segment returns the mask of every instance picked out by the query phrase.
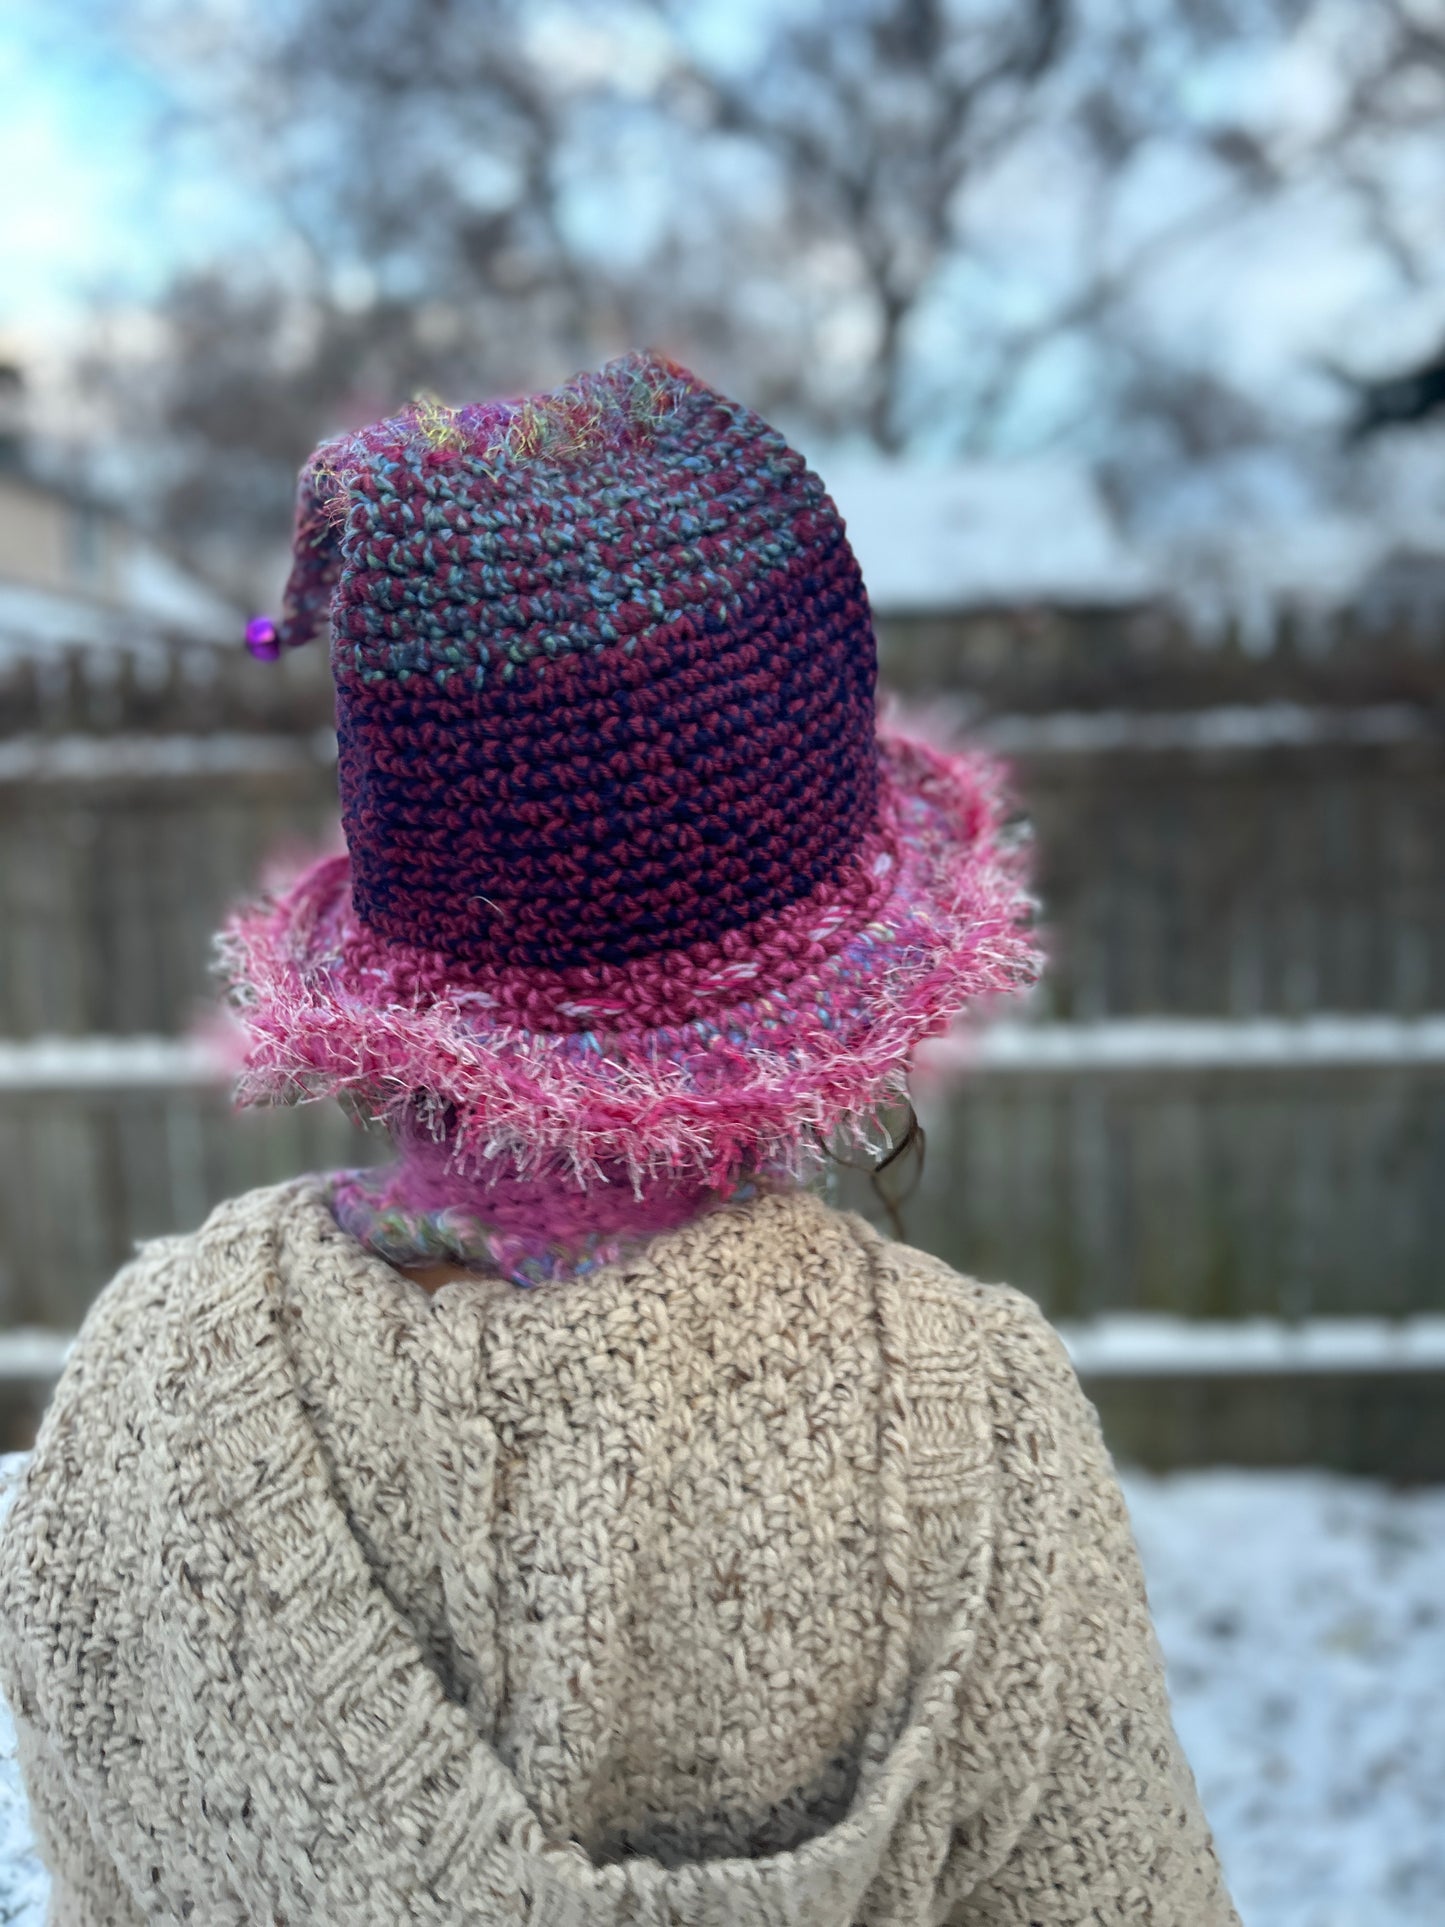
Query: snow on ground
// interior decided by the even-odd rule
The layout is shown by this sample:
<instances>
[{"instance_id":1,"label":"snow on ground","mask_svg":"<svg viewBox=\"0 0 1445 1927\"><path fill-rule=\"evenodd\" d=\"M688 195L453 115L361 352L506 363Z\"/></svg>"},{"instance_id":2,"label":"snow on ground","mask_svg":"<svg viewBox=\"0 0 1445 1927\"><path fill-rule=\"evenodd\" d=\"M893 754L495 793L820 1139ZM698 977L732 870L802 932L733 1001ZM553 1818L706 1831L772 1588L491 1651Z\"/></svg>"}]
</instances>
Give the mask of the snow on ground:
<instances>
[{"instance_id":1,"label":"snow on ground","mask_svg":"<svg viewBox=\"0 0 1445 1927\"><path fill-rule=\"evenodd\" d=\"M1196 1775L1245 1927L1438 1927L1445 1918L1445 1488L1405 1492L1317 1473L1209 1471L1156 1478L1133 1474L1125 1482L1169 1670L1178 1728Z\"/></svg>"},{"instance_id":2,"label":"snow on ground","mask_svg":"<svg viewBox=\"0 0 1445 1927\"><path fill-rule=\"evenodd\" d=\"M35 1855L23 1792L16 1769L14 1728L7 1706L0 1700L0 1927L44 1927L44 1912L49 1882ZM8 1510L16 1481L24 1465L24 1455L0 1455L0 1520Z\"/></svg>"},{"instance_id":3,"label":"snow on ground","mask_svg":"<svg viewBox=\"0 0 1445 1927\"><path fill-rule=\"evenodd\" d=\"M1196 1775L1245 1927L1438 1927L1445 1918L1445 1488L1404 1492L1318 1473L1209 1471L1161 1477L1132 1473L1125 1480L1171 1681L1177 1725ZM33 1856L13 1759L13 1729L0 1708L0 1924L42 1927L45 1882Z\"/></svg>"},{"instance_id":4,"label":"snow on ground","mask_svg":"<svg viewBox=\"0 0 1445 1927\"><path fill-rule=\"evenodd\" d=\"M23 1793L16 1773L14 1728L8 1712L0 1702L0 1922L6 1927L44 1927L45 1903L49 1882L34 1853Z\"/></svg>"}]
</instances>

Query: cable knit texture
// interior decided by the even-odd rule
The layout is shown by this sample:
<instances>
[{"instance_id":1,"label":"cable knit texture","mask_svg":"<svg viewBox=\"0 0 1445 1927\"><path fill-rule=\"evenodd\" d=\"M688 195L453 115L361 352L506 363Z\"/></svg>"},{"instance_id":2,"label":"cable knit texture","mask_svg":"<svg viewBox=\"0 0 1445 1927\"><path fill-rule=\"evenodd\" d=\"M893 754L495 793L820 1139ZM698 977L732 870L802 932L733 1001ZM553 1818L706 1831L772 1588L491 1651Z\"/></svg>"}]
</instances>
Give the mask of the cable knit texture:
<instances>
[{"instance_id":1,"label":"cable knit texture","mask_svg":"<svg viewBox=\"0 0 1445 1927\"><path fill-rule=\"evenodd\" d=\"M973 1284L803 1193L725 1207L574 1285L461 1282L428 1297L340 1231L309 1179L228 1203L195 1235L148 1245L97 1303L67 1367L0 1545L0 1665L60 1923L535 1923L537 1927L1113 1926L1238 1927L1170 1717L1132 1536L1094 1414L1042 1314L1018 1293Z\"/></svg>"}]
</instances>

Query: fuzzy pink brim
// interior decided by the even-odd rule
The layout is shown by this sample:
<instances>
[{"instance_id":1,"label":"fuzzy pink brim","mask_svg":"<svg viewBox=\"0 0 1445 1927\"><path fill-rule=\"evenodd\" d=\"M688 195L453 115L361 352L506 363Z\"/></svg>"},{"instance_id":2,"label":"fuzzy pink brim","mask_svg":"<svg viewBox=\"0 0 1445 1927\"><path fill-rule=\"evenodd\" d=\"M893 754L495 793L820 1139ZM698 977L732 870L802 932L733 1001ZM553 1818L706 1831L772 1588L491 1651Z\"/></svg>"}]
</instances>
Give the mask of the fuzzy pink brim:
<instances>
[{"instance_id":1,"label":"fuzzy pink brim","mask_svg":"<svg viewBox=\"0 0 1445 1927\"><path fill-rule=\"evenodd\" d=\"M515 981L488 985L431 954L379 943L352 913L347 858L321 858L284 890L234 915L218 940L219 964L248 1039L237 1097L243 1103L346 1095L369 1116L395 1126L429 1108L464 1156L511 1159L519 1172L565 1169L582 1178L621 1162L638 1180L667 1169L720 1184L748 1165L807 1164L810 1149L843 1133L862 1134L880 1108L904 1095L914 1049L979 1003L1029 986L1039 974L1024 848L1006 835L1003 769L988 756L950 752L890 730L881 733L880 834L828 900L810 903L750 950L751 931L735 933L704 997L690 967L668 974L656 1023L637 1020L636 983L657 984L659 959L580 1004L575 982L528 983L521 1005ZM516 1021L532 1010L546 1013L547 1029ZM684 990L696 1014L685 1019L675 1005Z\"/></svg>"}]
</instances>

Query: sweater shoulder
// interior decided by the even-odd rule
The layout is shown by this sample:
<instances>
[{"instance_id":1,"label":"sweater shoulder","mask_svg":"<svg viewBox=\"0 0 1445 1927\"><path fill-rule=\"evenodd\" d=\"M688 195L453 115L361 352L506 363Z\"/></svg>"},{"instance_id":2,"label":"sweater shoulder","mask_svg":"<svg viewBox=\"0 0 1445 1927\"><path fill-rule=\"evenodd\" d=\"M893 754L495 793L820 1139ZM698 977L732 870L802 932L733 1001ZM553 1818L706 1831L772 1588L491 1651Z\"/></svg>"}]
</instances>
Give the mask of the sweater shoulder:
<instances>
[{"instance_id":1,"label":"sweater shoulder","mask_svg":"<svg viewBox=\"0 0 1445 1927\"><path fill-rule=\"evenodd\" d=\"M974 1331L1020 1366L1031 1363L1052 1376L1062 1370L1072 1377L1072 1366L1060 1336L1039 1304L1024 1291L1004 1283L983 1282L954 1268L941 1258L901 1242L885 1239L859 1218L849 1220L877 1246L880 1259L889 1266L904 1291L947 1310L956 1324Z\"/></svg>"},{"instance_id":2,"label":"sweater shoulder","mask_svg":"<svg viewBox=\"0 0 1445 1927\"><path fill-rule=\"evenodd\" d=\"M256 1189L219 1203L197 1228L144 1241L101 1291L85 1315L47 1412L47 1420L82 1402L93 1409L98 1395L116 1394L133 1367L148 1370L155 1364L159 1334L192 1314L218 1261L224 1265L227 1246L248 1242L277 1222L291 1201L308 1190L309 1180L292 1180L283 1184ZM36 1450L42 1451L47 1430L43 1422Z\"/></svg>"},{"instance_id":3,"label":"sweater shoulder","mask_svg":"<svg viewBox=\"0 0 1445 1927\"><path fill-rule=\"evenodd\" d=\"M1081 1384L1063 1340L1039 1304L1025 1292L1007 1284L979 1282L931 1254L873 1235L894 1274L902 1297L915 1307L911 1320L915 1369L926 1375L943 1360L961 1353L969 1356L978 1385L992 1407L996 1448L1004 1460L1013 1459L1022 1441L1031 1455L1046 1446L1079 1463L1081 1454L1092 1463L1107 1459L1096 1412Z\"/></svg>"},{"instance_id":4,"label":"sweater shoulder","mask_svg":"<svg viewBox=\"0 0 1445 1927\"><path fill-rule=\"evenodd\" d=\"M103 1575L145 1544L158 1494L166 1482L166 1378L180 1338L193 1320L204 1319L233 1246L236 1265L285 1209L294 1184L250 1192L219 1205L196 1230L146 1241L101 1291L83 1320L46 1410L0 1537L0 1599L11 1620L23 1619L26 1599L44 1574L47 1587L91 1582L103 1590Z\"/></svg>"}]
</instances>

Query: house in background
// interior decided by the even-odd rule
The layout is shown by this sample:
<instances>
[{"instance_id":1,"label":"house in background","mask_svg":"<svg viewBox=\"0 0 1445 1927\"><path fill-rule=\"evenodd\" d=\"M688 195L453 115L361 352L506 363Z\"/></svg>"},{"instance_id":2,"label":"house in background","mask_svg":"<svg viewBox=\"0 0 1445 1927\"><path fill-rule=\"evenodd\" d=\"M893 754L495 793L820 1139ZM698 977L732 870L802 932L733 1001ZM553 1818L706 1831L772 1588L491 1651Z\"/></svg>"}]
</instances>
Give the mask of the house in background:
<instances>
[{"instance_id":1,"label":"house in background","mask_svg":"<svg viewBox=\"0 0 1445 1927\"><path fill-rule=\"evenodd\" d=\"M244 617L228 601L182 566L117 510L80 487L46 476L38 468L26 427L24 379L17 365L0 362L0 650L30 653L71 645L134 645L171 631L200 639L233 640Z\"/></svg>"}]
</instances>

